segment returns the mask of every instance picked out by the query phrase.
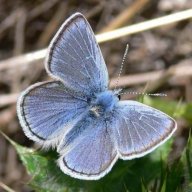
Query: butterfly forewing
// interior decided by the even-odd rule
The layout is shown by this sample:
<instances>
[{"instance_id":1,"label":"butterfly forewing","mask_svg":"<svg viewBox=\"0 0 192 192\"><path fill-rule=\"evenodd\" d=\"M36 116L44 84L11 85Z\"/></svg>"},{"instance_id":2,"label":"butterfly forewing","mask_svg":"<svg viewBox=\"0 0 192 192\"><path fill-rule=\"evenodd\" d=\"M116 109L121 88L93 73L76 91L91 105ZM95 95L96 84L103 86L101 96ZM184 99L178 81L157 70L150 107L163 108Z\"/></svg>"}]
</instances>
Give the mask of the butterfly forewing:
<instances>
[{"instance_id":1,"label":"butterfly forewing","mask_svg":"<svg viewBox=\"0 0 192 192\"><path fill-rule=\"evenodd\" d=\"M106 90L108 85L108 74L104 60L91 28L85 17L78 12L68 19L61 27L58 32L53 39L50 45L49 49L49 53L47 57L47 61L46 66L49 73L54 77L58 78L63 81L66 86L74 90L78 93L82 93L88 96L92 95L99 92Z\"/></svg>"}]
</instances>

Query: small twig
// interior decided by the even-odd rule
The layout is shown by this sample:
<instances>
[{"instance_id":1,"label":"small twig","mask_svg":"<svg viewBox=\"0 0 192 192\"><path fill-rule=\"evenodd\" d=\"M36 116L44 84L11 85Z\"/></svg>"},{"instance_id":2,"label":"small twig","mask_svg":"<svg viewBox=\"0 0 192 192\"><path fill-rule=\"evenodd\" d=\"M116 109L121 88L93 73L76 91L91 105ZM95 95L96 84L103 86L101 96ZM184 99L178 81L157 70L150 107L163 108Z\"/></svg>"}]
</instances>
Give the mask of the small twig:
<instances>
[{"instance_id":1,"label":"small twig","mask_svg":"<svg viewBox=\"0 0 192 192\"><path fill-rule=\"evenodd\" d=\"M121 27L125 22L127 24L135 15L139 13L139 11L141 11L149 1L150 0L138 0L136 1L135 1L130 5L122 12L113 20L105 27L99 32L102 32L100 33L109 31L119 28L117 27Z\"/></svg>"},{"instance_id":2,"label":"small twig","mask_svg":"<svg viewBox=\"0 0 192 192\"><path fill-rule=\"evenodd\" d=\"M15 191L0 181L0 187L8 192L15 192Z\"/></svg>"},{"instance_id":3,"label":"small twig","mask_svg":"<svg viewBox=\"0 0 192 192\"><path fill-rule=\"evenodd\" d=\"M133 34L137 33L151 29L167 25L173 23L183 20L187 19L192 18L192 9L188 9L188 10L183 11L158 18L147 21L129 26L125 27L112 31L97 35L97 41L101 43L104 42L115 39L117 39L124 36Z\"/></svg>"},{"instance_id":4,"label":"small twig","mask_svg":"<svg viewBox=\"0 0 192 192\"><path fill-rule=\"evenodd\" d=\"M16 101L19 95L18 93L13 93L15 94L1 95L0 98L0 107L2 107L10 104L14 104Z\"/></svg>"},{"instance_id":5,"label":"small twig","mask_svg":"<svg viewBox=\"0 0 192 192\"><path fill-rule=\"evenodd\" d=\"M148 85L146 89L146 92L150 92L154 91L163 85L167 82L168 82L168 81L174 74L173 68L170 68L170 69L164 72L161 77L153 81L150 80L148 83Z\"/></svg>"},{"instance_id":6,"label":"small twig","mask_svg":"<svg viewBox=\"0 0 192 192\"><path fill-rule=\"evenodd\" d=\"M151 72L143 73L132 75L124 76L120 77L119 83L119 87L125 87L140 84L148 83L148 85L145 91L148 92L154 91L164 84L166 82L172 77L174 76L174 78L187 77L192 76L192 64L191 66L192 60L190 59L186 59L188 60L182 61L182 62L170 67L170 68L166 70L162 70ZM114 89L116 85L117 77L115 79L114 77L111 81L110 87L113 89Z\"/></svg>"},{"instance_id":7,"label":"small twig","mask_svg":"<svg viewBox=\"0 0 192 192\"><path fill-rule=\"evenodd\" d=\"M88 11L85 15L87 19L88 19L94 16L100 12L103 8L106 3L105 1L100 1L99 4L92 9Z\"/></svg>"},{"instance_id":8,"label":"small twig","mask_svg":"<svg viewBox=\"0 0 192 192\"><path fill-rule=\"evenodd\" d=\"M156 90L167 82L173 76L178 78L179 77L187 77L192 76L192 64L191 66L192 60L190 59L186 59L176 65L171 66L171 67L164 72L161 77L153 81L149 81L146 90L147 92L151 92Z\"/></svg>"},{"instance_id":9,"label":"small twig","mask_svg":"<svg viewBox=\"0 0 192 192\"><path fill-rule=\"evenodd\" d=\"M160 78L164 73L163 69L158 71L149 72L143 73L135 74L123 76L121 76L119 80L118 87L124 87L140 84L146 83L146 82L155 80ZM113 90L115 88L117 80L117 77L113 78L112 78L110 82L110 86Z\"/></svg>"},{"instance_id":10,"label":"small twig","mask_svg":"<svg viewBox=\"0 0 192 192\"><path fill-rule=\"evenodd\" d=\"M148 84L147 89L146 87L145 92L149 92L153 91L169 80L171 81L171 78L175 78L186 77L192 76L192 67L191 63L192 61L189 59L184 62L178 64L171 67L167 70L161 70L152 72L142 73L137 74L133 75L123 76L119 78L119 84L118 82L119 87L126 87L135 85L144 84L152 82L151 84ZM15 103L19 95L18 93L13 93L15 94L1 95L0 98L0 108L5 106L11 104ZM111 79L110 88L110 89L114 89L116 85L117 79L118 77ZM168 76L169 73L169 78L166 78L166 81L162 81ZM138 92L144 91L142 90L138 90Z\"/></svg>"},{"instance_id":11,"label":"small twig","mask_svg":"<svg viewBox=\"0 0 192 192\"><path fill-rule=\"evenodd\" d=\"M41 4L30 11L29 12L27 15L27 21L32 21L30 20L34 19L43 13L47 11L52 7L58 2L60 1L58 0L48 0L50 1L46 1ZM1 38L3 34L4 34L6 30L15 25L17 18L18 10L16 10L10 14L5 20L0 23L0 38Z\"/></svg>"},{"instance_id":12,"label":"small twig","mask_svg":"<svg viewBox=\"0 0 192 192\"><path fill-rule=\"evenodd\" d=\"M166 16L159 18L151 20L137 24L122 28L109 32L104 33L99 35L96 35L97 41L100 43L119 38L128 35L138 33L142 31L148 30L151 29L172 23L187 19L192 18L192 9L188 9L188 10L183 11ZM5 69L17 67L24 64L30 64L38 61L42 61L45 57L47 49L43 49L38 51L26 54L18 57L14 57L0 62L0 71Z\"/></svg>"},{"instance_id":13,"label":"small twig","mask_svg":"<svg viewBox=\"0 0 192 192\"><path fill-rule=\"evenodd\" d=\"M7 127L8 123L12 122L15 117L16 113L16 109L15 105L10 105L10 106L0 112L0 126L1 124L0 130L3 131L4 131L4 128Z\"/></svg>"},{"instance_id":14,"label":"small twig","mask_svg":"<svg viewBox=\"0 0 192 192\"><path fill-rule=\"evenodd\" d=\"M25 32L26 16L26 12L24 8L20 8L22 9L18 9L18 12L16 20L15 31L14 44L14 48L13 52L14 56L17 56L22 54L24 50L25 44ZM13 83L11 85L12 92L16 92L21 90L19 89L20 79L20 72L21 68L17 68L17 72L15 73L14 74L12 78L13 79Z\"/></svg>"},{"instance_id":15,"label":"small twig","mask_svg":"<svg viewBox=\"0 0 192 192\"><path fill-rule=\"evenodd\" d=\"M47 25L43 32L42 33L38 41L38 47L40 48L45 47L48 43L50 39L55 32L59 25L61 24L65 17L67 8L68 6L67 7L67 2L62 2L62 3L58 5L58 9L57 9L55 14Z\"/></svg>"},{"instance_id":16,"label":"small twig","mask_svg":"<svg viewBox=\"0 0 192 192\"><path fill-rule=\"evenodd\" d=\"M16 20L15 32L15 36L14 41L15 39L14 56L19 55L23 52L24 48L24 39L25 35L24 34L25 30L26 16L26 11L23 9L19 9L18 12Z\"/></svg>"},{"instance_id":17,"label":"small twig","mask_svg":"<svg viewBox=\"0 0 192 192\"><path fill-rule=\"evenodd\" d=\"M1 70L10 69L8 68L12 69L17 68L17 67L29 64L32 64L38 62L42 62L45 57L47 50L48 49L44 49L30 53L25 54L20 56L14 57L11 58L0 62L0 72Z\"/></svg>"},{"instance_id":18,"label":"small twig","mask_svg":"<svg viewBox=\"0 0 192 192\"><path fill-rule=\"evenodd\" d=\"M6 16L6 19L1 22L0 25L0 39L1 37L6 30L11 27L15 25L13 24L15 24L18 12L18 10L13 11L7 18Z\"/></svg>"},{"instance_id":19,"label":"small twig","mask_svg":"<svg viewBox=\"0 0 192 192\"><path fill-rule=\"evenodd\" d=\"M41 14L47 11L52 7L58 2L60 1L58 0L48 0L50 1L45 1L41 4L38 6L37 6L29 12L28 16L28 20L31 20L37 17Z\"/></svg>"}]
</instances>

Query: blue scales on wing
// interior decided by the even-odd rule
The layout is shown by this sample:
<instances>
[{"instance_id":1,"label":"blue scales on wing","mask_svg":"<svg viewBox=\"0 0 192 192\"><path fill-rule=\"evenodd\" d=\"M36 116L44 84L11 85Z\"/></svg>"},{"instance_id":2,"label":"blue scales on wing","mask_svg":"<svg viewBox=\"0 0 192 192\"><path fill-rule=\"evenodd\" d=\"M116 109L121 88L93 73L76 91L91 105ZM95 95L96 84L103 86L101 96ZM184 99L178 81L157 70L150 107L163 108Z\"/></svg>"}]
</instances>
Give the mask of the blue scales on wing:
<instances>
[{"instance_id":1,"label":"blue scales on wing","mask_svg":"<svg viewBox=\"0 0 192 192\"><path fill-rule=\"evenodd\" d=\"M57 145L60 139L59 138L64 134L66 130L70 129L78 120L82 118L83 114L86 113L87 105L87 101L82 97L76 95L65 87L62 83L57 81L49 82L38 83L28 88L21 96L18 102L18 112L20 121L27 136L33 140L49 146L50 145L52 146Z\"/></svg>"},{"instance_id":2,"label":"blue scales on wing","mask_svg":"<svg viewBox=\"0 0 192 192\"><path fill-rule=\"evenodd\" d=\"M47 61L46 66L47 70L54 78L58 78L68 87L78 93L84 94L89 97L93 96L93 94L106 90L108 86L108 74L106 66L102 55L99 47L96 41L95 37L89 24L82 14L78 13L71 17L62 25L60 29L55 36L52 41L49 48L49 53L47 57Z\"/></svg>"},{"instance_id":3,"label":"blue scales on wing","mask_svg":"<svg viewBox=\"0 0 192 192\"><path fill-rule=\"evenodd\" d=\"M116 148L115 148L111 132L111 129L107 127L105 120L102 116L100 117L90 117L89 115L81 121L72 129L68 132L58 148L58 151L61 155L59 162L60 167L64 173L80 179L86 179L90 180L94 179L98 179L108 173L118 158Z\"/></svg>"},{"instance_id":4,"label":"blue scales on wing","mask_svg":"<svg viewBox=\"0 0 192 192\"><path fill-rule=\"evenodd\" d=\"M64 137L65 131L74 126L88 111L89 99L93 97L96 93L106 90L108 85L108 73L102 55L91 28L87 21L82 14L78 13L72 16L63 24L58 32L53 39L50 45L45 65L48 72L56 81L35 84L30 87L23 93L18 101L18 115L22 126L27 136L33 140L45 145L46 146L57 146L62 138Z\"/></svg>"},{"instance_id":5,"label":"blue scales on wing","mask_svg":"<svg viewBox=\"0 0 192 192\"><path fill-rule=\"evenodd\" d=\"M176 122L170 117L164 113L156 109L152 108L148 106L135 101L120 101L118 106L113 114L113 117L111 117L111 124L115 141L121 159L132 159L137 157L141 157L150 152L160 145L164 143L173 133L176 129Z\"/></svg>"}]
</instances>

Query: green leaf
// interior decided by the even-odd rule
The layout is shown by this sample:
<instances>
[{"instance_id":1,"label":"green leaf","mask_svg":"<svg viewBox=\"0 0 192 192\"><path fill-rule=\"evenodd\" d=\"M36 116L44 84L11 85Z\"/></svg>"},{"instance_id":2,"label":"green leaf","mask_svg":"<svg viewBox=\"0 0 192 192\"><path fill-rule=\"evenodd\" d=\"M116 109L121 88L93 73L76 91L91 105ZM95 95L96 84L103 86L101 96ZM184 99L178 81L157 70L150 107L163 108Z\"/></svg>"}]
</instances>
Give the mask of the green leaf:
<instances>
[{"instance_id":1,"label":"green leaf","mask_svg":"<svg viewBox=\"0 0 192 192\"><path fill-rule=\"evenodd\" d=\"M146 96L145 95L143 102L143 103L153 107L162 111L167 114L171 116L178 117L182 117L182 116L185 112L185 107L186 105L180 102L172 101L168 101L158 98L153 98Z\"/></svg>"},{"instance_id":2,"label":"green leaf","mask_svg":"<svg viewBox=\"0 0 192 192\"><path fill-rule=\"evenodd\" d=\"M189 123L190 121L191 126L192 124L192 103L188 103L185 107L185 112L183 116Z\"/></svg>"},{"instance_id":3,"label":"green leaf","mask_svg":"<svg viewBox=\"0 0 192 192\"><path fill-rule=\"evenodd\" d=\"M160 192L166 192L166 185L167 177L165 177L163 184L161 188Z\"/></svg>"},{"instance_id":4,"label":"green leaf","mask_svg":"<svg viewBox=\"0 0 192 192\"><path fill-rule=\"evenodd\" d=\"M190 134L187 145L181 157L181 162L182 162L184 166L184 170L185 184L185 190L188 191L192 191L192 142L191 131Z\"/></svg>"},{"instance_id":5,"label":"green leaf","mask_svg":"<svg viewBox=\"0 0 192 192\"><path fill-rule=\"evenodd\" d=\"M191 126L192 124L192 103L185 103L174 101L169 101L158 98L153 98L146 96L143 99L143 103L153 107L162 111L171 116L175 118L182 118L188 121Z\"/></svg>"},{"instance_id":6,"label":"green leaf","mask_svg":"<svg viewBox=\"0 0 192 192\"><path fill-rule=\"evenodd\" d=\"M167 171L167 177L166 192L185 191L192 191L192 138L190 133L189 137L188 142L181 155L181 157L172 164Z\"/></svg>"},{"instance_id":7,"label":"green leaf","mask_svg":"<svg viewBox=\"0 0 192 192\"><path fill-rule=\"evenodd\" d=\"M33 149L24 147L14 142L8 138L8 139L12 144L15 148L27 170L27 171L32 177L28 184L37 191L47 192L58 191L58 192L62 191L105 191L114 192L118 191L135 192L142 191L144 182L146 186L150 184L152 180L160 175L162 161L166 161L168 153L169 153L172 141L171 140L150 154L142 158L137 159L128 161L119 160L109 174L103 178L97 181L85 181L72 178L68 176L61 172L56 163L56 159L58 158L57 153L53 151L45 152L36 151Z\"/></svg>"},{"instance_id":8,"label":"green leaf","mask_svg":"<svg viewBox=\"0 0 192 192\"><path fill-rule=\"evenodd\" d=\"M190 138L187 146L182 154L181 158L170 165L168 161L168 157L172 149L173 138L172 138L161 146L151 153L141 158L127 161L120 160L116 163L111 172L101 179L96 181L86 181L75 179L66 175L62 172L60 170L56 162L58 158L58 154L54 151L45 152L39 151L21 146L9 139L9 140L16 149L31 178L28 184L35 190L45 192L62 191L73 191L92 192L101 191L114 192L118 191L125 192L138 192L142 191L163 192L169 192L182 191L183 188L192 190L192 154L191 150L192 146L191 138ZM161 110L170 115L174 115L177 117L186 117L186 111L190 112L192 106L183 103L171 102L158 99L152 99L149 97L144 97L144 103Z\"/></svg>"}]
</instances>

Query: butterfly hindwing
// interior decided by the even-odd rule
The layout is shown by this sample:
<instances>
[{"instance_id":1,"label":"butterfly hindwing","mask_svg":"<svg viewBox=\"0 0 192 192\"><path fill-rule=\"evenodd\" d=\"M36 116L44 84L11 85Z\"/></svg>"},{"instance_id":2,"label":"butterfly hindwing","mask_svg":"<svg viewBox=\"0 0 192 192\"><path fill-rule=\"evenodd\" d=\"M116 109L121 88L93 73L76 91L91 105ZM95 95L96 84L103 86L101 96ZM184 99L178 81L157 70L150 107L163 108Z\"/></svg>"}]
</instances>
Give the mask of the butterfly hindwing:
<instances>
[{"instance_id":1,"label":"butterfly hindwing","mask_svg":"<svg viewBox=\"0 0 192 192\"><path fill-rule=\"evenodd\" d=\"M87 103L85 98L75 96L73 92L71 92L64 87L62 83L57 81L49 82L38 83L33 85L23 92L18 101L17 107L18 115L20 121L26 135L33 140L43 144L47 144L52 146L58 144L59 139L65 132L70 127L71 127L74 122L81 118L82 114L86 111L87 107Z\"/></svg>"},{"instance_id":2,"label":"butterfly hindwing","mask_svg":"<svg viewBox=\"0 0 192 192\"><path fill-rule=\"evenodd\" d=\"M59 165L63 172L74 177L81 179L91 180L98 179L102 177L109 172L116 161L118 157L116 149L112 137L111 130L107 126L103 117L99 118L95 117L95 118L88 117L83 120L69 132L66 137L61 144L60 148L60 152L61 156L59 160ZM64 149L67 148L67 150Z\"/></svg>"},{"instance_id":3,"label":"butterfly hindwing","mask_svg":"<svg viewBox=\"0 0 192 192\"><path fill-rule=\"evenodd\" d=\"M173 134L176 129L176 122L172 118L160 111L135 101L120 101L118 106L113 115L112 127L113 133L120 157L120 158L125 159L132 159L137 157L141 157L150 152L163 143Z\"/></svg>"}]
</instances>

